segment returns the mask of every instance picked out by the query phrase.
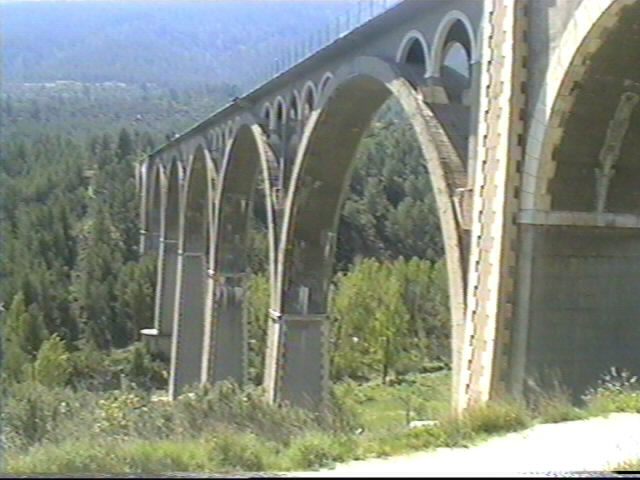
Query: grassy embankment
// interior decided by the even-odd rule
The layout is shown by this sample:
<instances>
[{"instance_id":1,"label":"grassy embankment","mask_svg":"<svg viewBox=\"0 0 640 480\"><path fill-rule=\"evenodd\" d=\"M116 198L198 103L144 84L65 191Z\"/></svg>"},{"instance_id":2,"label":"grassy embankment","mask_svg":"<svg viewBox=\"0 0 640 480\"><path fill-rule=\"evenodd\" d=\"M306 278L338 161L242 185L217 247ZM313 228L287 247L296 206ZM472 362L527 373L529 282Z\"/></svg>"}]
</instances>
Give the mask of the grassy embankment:
<instances>
[{"instance_id":1,"label":"grassy embankment","mask_svg":"<svg viewBox=\"0 0 640 480\"><path fill-rule=\"evenodd\" d=\"M447 371L433 374L411 375L396 385L342 383L335 386L332 412L321 420L301 411L274 408L264 403L259 390L241 391L230 384L197 391L172 403L154 399L150 394L135 390L106 393L74 392L31 385L16 390L5 408L8 447L6 458L9 473L143 472L192 471L227 472L240 471L283 471L317 469L337 462L396 454L447 446L471 445L496 434L520 430L533 424L579 419L615 411L640 412L640 392L628 385L610 382L587 396L584 408L573 407L561 391L539 397L527 407L513 400L496 401L470 410L458 420L448 413L450 375ZM437 418L437 425L408 429L408 421Z\"/></svg>"}]
</instances>

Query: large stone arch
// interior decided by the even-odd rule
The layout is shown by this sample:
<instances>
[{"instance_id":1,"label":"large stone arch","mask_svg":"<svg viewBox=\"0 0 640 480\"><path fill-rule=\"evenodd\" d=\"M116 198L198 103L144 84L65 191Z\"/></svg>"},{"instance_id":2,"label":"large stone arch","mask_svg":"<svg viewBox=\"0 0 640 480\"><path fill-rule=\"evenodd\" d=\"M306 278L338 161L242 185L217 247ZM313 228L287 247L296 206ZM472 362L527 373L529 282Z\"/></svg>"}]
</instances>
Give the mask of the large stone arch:
<instances>
[{"instance_id":1,"label":"large stone arch","mask_svg":"<svg viewBox=\"0 0 640 480\"><path fill-rule=\"evenodd\" d=\"M210 233L213 203L213 183L216 177L215 168L208 151L199 143L189 158L180 213L177 272L176 277L176 297L174 307L174 320L172 337L169 394L170 398L175 398L186 386L200 381L205 314L208 261L210 250Z\"/></svg>"},{"instance_id":2,"label":"large stone arch","mask_svg":"<svg viewBox=\"0 0 640 480\"><path fill-rule=\"evenodd\" d=\"M514 389L520 392L533 378L544 384L552 379L539 376L552 371L570 390L576 399L613 365L640 373L640 330L636 327L640 301L633 286L640 278L640 165L637 161L640 133L640 75L635 67L640 61L640 2L625 0L594 0L582 2L567 25L549 65L542 92L537 100L527 136L526 155L522 176L517 307L513 347L514 351L510 380Z\"/></svg>"},{"instance_id":3,"label":"large stone arch","mask_svg":"<svg viewBox=\"0 0 640 480\"><path fill-rule=\"evenodd\" d=\"M236 134L229 146L219 178L216 195L212 234L213 241L210 262L212 266L207 305L202 372L202 381L211 383L231 378L241 384L246 381L247 365L247 321L244 308L249 270L249 232L256 182L261 175L267 214L269 267L268 273L271 289L275 283L275 235L270 183L269 166L275 161L265 135L257 120L247 113L239 119Z\"/></svg>"},{"instance_id":4,"label":"large stone arch","mask_svg":"<svg viewBox=\"0 0 640 480\"><path fill-rule=\"evenodd\" d=\"M465 287L461 232L455 216L452 199L456 190L466 185L466 175L464 165L433 113L423 102L420 95L400 73L395 66L375 57L358 57L338 70L309 120L302 138L289 190L278 254L277 289L272 304L273 320L270 331L270 349L265 377L268 396L274 401L287 401L297 405L318 407L322 405L326 395L328 378L326 345L328 288L330 283L338 220L348 186L355 153L361 138L377 110L393 94L406 112L415 130L429 171L440 216L446 252L449 282L454 372L456 380L459 375L459 348L463 332Z\"/></svg>"}]
</instances>

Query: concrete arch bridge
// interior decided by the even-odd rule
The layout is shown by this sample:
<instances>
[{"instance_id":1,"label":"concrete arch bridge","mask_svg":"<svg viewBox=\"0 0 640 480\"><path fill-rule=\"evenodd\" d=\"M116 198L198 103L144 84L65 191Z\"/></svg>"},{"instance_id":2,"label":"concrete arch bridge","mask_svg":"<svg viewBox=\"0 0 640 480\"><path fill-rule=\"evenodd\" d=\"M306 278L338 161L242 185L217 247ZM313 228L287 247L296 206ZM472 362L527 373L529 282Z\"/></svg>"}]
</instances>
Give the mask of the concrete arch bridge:
<instances>
[{"instance_id":1,"label":"concrete arch bridge","mask_svg":"<svg viewBox=\"0 0 640 480\"><path fill-rule=\"evenodd\" d=\"M223 108L152 153L138 170L142 251L159 257L154 328L144 332L148 340L171 357L170 396L176 396L186 384L234 379L242 384L246 377L247 327L243 312L248 264L248 228L252 202L264 202L268 217L270 302L265 384L270 400L320 409L328 392L327 303L338 221L358 143L381 104L395 96L411 121L432 180L444 239L449 282L453 365L453 407L458 411L504 392L521 393L527 381L555 371L574 392L581 392L612 365L640 372L640 68L640 0L402 0ZM255 182L262 181L261 198L254 198Z\"/></svg>"}]
</instances>

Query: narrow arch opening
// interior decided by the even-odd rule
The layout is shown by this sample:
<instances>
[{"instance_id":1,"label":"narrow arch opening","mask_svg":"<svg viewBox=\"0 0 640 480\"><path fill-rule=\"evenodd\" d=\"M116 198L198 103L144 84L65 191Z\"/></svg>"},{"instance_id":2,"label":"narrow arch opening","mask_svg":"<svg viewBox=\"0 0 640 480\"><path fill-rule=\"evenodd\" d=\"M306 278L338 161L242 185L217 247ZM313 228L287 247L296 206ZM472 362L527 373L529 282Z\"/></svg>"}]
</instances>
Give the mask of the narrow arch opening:
<instances>
[{"instance_id":1,"label":"narrow arch opening","mask_svg":"<svg viewBox=\"0 0 640 480\"><path fill-rule=\"evenodd\" d=\"M279 100L276 105L276 120L278 124L280 124L284 123L285 119L285 111L283 102Z\"/></svg>"},{"instance_id":2,"label":"narrow arch opening","mask_svg":"<svg viewBox=\"0 0 640 480\"><path fill-rule=\"evenodd\" d=\"M304 99L304 115L306 119L309 116L313 110L315 105L315 96L314 91L312 87L308 87L305 92Z\"/></svg>"},{"instance_id":3,"label":"narrow arch opening","mask_svg":"<svg viewBox=\"0 0 640 480\"><path fill-rule=\"evenodd\" d=\"M268 105L266 105L263 110L263 115L264 125L268 128L272 127L271 126L272 118L271 107Z\"/></svg>"},{"instance_id":4,"label":"narrow arch opening","mask_svg":"<svg viewBox=\"0 0 640 480\"><path fill-rule=\"evenodd\" d=\"M289 120L294 121L298 120L299 112L298 98L294 91L291 95L289 103Z\"/></svg>"},{"instance_id":5,"label":"narrow arch opening","mask_svg":"<svg viewBox=\"0 0 640 480\"><path fill-rule=\"evenodd\" d=\"M456 20L450 28L444 42L441 59L440 74L444 87L447 92L450 101L454 103L463 103L464 99L464 93L471 87L471 68L472 42L466 27L461 20Z\"/></svg>"},{"instance_id":6,"label":"narrow arch opening","mask_svg":"<svg viewBox=\"0 0 640 480\"><path fill-rule=\"evenodd\" d=\"M426 53L423 47L421 42L416 38L411 40L404 59L404 63L415 66L421 67L425 70L427 61L426 58Z\"/></svg>"}]
</instances>

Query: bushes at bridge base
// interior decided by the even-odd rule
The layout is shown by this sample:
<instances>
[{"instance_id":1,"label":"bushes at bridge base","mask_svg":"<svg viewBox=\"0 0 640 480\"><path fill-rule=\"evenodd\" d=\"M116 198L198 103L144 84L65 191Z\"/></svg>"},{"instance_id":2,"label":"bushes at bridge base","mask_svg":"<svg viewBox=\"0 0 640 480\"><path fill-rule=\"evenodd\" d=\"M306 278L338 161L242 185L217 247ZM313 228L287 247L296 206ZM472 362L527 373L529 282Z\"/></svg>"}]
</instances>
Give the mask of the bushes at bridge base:
<instances>
[{"instance_id":1,"label":"bushes at bridge base","mask_svg":"<svg viewBox=\"0 0 640 480\"><path fill-rule=\"evenodd\" d=\"M204 472L297 471L326 468L338 462L391 455L443 447L469 446L495 435L520 430L549 418L556 421L566 414L566 396L550 392L544 400L528 407L516 399L504 398L470 408L459 418L449 412L450 373L408 376L406 382L392 386L376 382L357 384L351 381L336 385L329 417L321 419L300 410L275 407L266 403L260 388L241 389L230 383L193 389L173 402L158 401L146 391L96 393L48 388L37 383L15 387L5 407L8 473L177 472ZM584 417L606 413L607 408L629 412L628 398L636 398L635 384L628 375L626 383L609 379L591 399L606 398L597 409L577 409ZM437 420L416 428L408 428L412 419Z\"/></svg>"}]
</instances>

